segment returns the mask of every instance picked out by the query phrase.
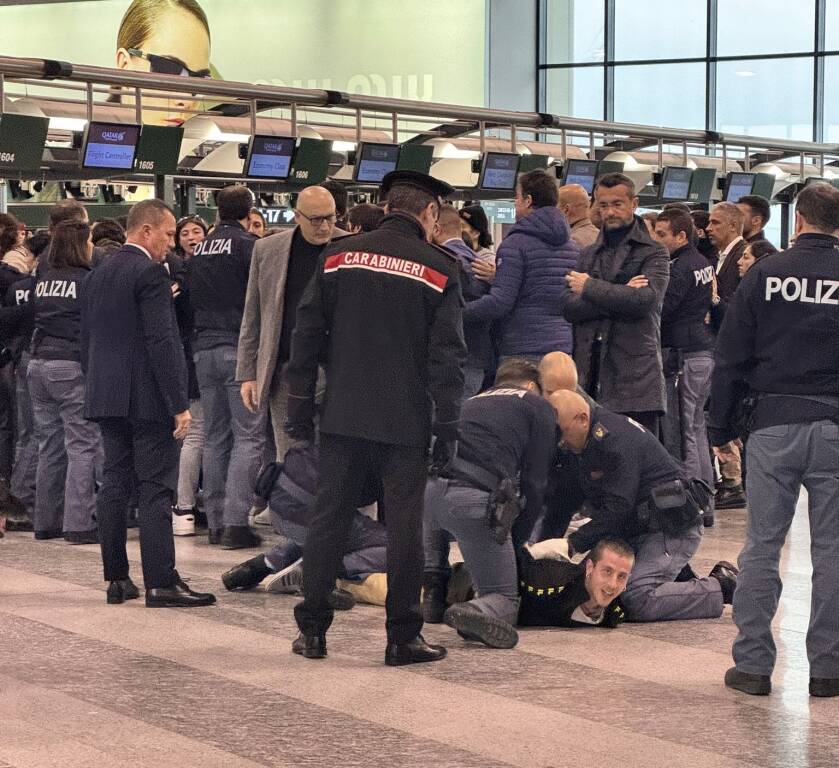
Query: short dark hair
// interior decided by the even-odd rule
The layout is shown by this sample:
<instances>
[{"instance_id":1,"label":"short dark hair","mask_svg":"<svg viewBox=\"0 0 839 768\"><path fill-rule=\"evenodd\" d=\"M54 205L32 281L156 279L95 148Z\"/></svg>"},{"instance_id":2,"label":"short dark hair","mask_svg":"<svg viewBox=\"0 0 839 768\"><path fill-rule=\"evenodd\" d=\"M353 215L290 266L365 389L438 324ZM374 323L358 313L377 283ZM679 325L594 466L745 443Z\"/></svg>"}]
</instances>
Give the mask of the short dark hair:
<instances>
[{"instance_id":1,"label":"short dark hair","mask_svg":"<svg viewBox=\"0 0 839 768\"><path fill-rule=\"evenodd\" d=\"M174 219L174 214L170 206L161 200L154 198L139 202L133 205L129 212L125 228L127 233L134 231L146 224L155 225L155 226L160 224L166 213L171 214Z\"/></svg>"},{"instance_id":2,"label":"short dark hair","mask_svg":"<svg viewBox=\"0 0 839 768\"><path fill-rule=\"evenodd\" d=\"M664 211L674 209L683 211L688 214L691 214L691 209L686 203L680 202L671 202L665 204L662 209Z\"/></svg>"},{"instance_id":3,"label":"short dark hair","mask_svg":"<svg viewBox=\"0 0 839 768\"><path fill-rule=\"evenodd\" d=\"M337 218L341 218L347 213L348 201L348 194L346 189L343 184L333 179L327 179L319 185L331 193L335 203L336 213Z\"/></svg>"},{"instance_id":4,"label":"short dark hair","mask_svg":"<svg viewBox=\"0 0 839 768\"><path fill-rule=\"evenodd\" d=\"M690 213L695 228L705 230L708 225L710 217L710 212L703 210L695 210Z\"/></svg>"},{"instance_id":5,"label":"short dark hair","mask_svg":"<svg viewBox=\"0 0 839 768\"><path fill-rule=\"evenodd\" d=\"M52 206L49 211L49 227L51 231L56 225L64 221L83 221L86 217L85 208L77 199L69 198L58 202Z\"/></svg>"},{"instance_id":6,"label":"short dark hair","mask_svg":"<svg viewBox=\"0 0 839 768\"><path fill-rule=\"evenodd\" d=\"M12 214L0 214L0 257L16 245L18 237L18 220Z\"/></svg>"},{"instance_id":7,"label":"short dark hair","mask_svg":"<svg viewBox=\"0 0 839 768\"><path fill-rule=\"evenodd\" d=\"M439 202L437 198L416 186L396 183L389 191L387 195L387 202L389 210L396 211L401 211L419 216L430 203L437 204L439 209Z\"/></svg>"},{"instance_id":8,"label":"short dark hair","mask_svg":"<svg viewBox=\"0 0 839 768\"><path fill-rule=\"evenodd\" d=\"M665 222L668 226L672 235L675 237L680 232L684 232L688 241L691 242L694 236L694 230L693 221L689 213L687 213L680 209L667 209L661 211L658 216L657 222Z\"/></svg>"},{"instance_id":9,"label":"short dark hair","mask_svg":"<svg viewBox=\"0 0 839 768\"><path fill-rule=\"evenodd\" d=\"M595 192L600 187L611 189L621 185L626 187L630 198L635 197L635 185L631 178L621 173L607 173L598 179L595 186Z\"/></svg>"},{"instance_id":10,"label":"short dark hair","mask_svg":"<svg viewBox=\"0 0 839 768\"><path fill-rule=\"evenodd\" d=\"M826 182L818 182L807 185L799 194L796 199L796 212L811 226L827 234L834 234L839 227L839 190Z\"/></svg>"},{"instance_id":11,"label":"short dark hair","mask_svg":"<svg viewBox=\"0 0 839 768\"><path fill-rule=\"evenodd\" d=\"M513 357L505 360L498 366L494 381L494 386L521 384L532 382L540 386L539 365L525 358L517 358Z\"/></svg>"},{"instance_id":12,"label":"short dark hair","mask_svg":"<svg viewBox=\"0 0 839 768\"><path fill-rule=\"evenodd\" d=\"M88 247L88 241L91 231L89 224L78 220L67 220L56 225L53 231L47 259L49 266L54 268L81 267L89 266L90 262Z\"/></svg>"},{"instance_id":13,"label":"short dark hair","mask_svg":"<svg viewBox=\"0 0 839 768\"><path fill-rule=\"evenodd\" d=\"M737 202L748 206L755 214L760 216L764 225L770 220L771 210L769 201L764 197L757 195L746 195L739 198Z\"/></svg>"},{"instance_id":14,"label":"short dark hair","mask_svg":"<svg viewBox=\"0 0 839 768\"><path fill-rule=\"evenodd\" d=\"M347 220L350 225L360 227L362 232L368 232L376 230L384 217L384 213L383 209L376 205L369 203L361 203L356 205L347 212Z\"/></svg>"},{"instance_id":15,"label":"short dark hair","mask_svg":"<svg viewBox=\"0 0 839 768\"><path fill-rule=\"evenodd\" d=\"M247 218L253 205L253 195L247 187L240 185L229 185L220 190L217 197L218 214L220 221L240 221Z\"/></svg>"},{"instance_id":16,"label":"short dark hair","mask_svg":"<svg viewBox=\"0 0 839 768\"><path fill-rule=\"evenodd\" d=\"M605 550L609 550L620 556L635 559L635 552L630 545L621 539L613 538L604 538L599 540L589 552L587 557L594 563L599 562L602 558Z\"/></svg>"},{"instance_id":17,"label":"short dark hair","mask_svg":"<svg viewBox=\"0 0 839 768\"><path fill-rule=\"evenodd\" d=\"M558 200L558 188L556 179L540 168L519 175L517 181L522 197L530 195L533 208L556 207Z\"/></svg>"},{"instance_id":18,"label":"short dark hair","mask_svg":"<svg viewBox=\"0 0 839 768\"><path fill-rule=\"evenodd\" d=\"M96 245L102 240L110 240L121 244L125 242L125 231L118 221L109 218L96 221L92 228L93 241Z\"/></svg>"},{"instance_id":19,"label":"short dark hair","mask_svg":"<svg viewBox=\"0 0 839 768\"><path fill-rule=\"evenodd\" d=\"M776 247L769 241L764 239L760 239L747 244L756 262L767 256L778 252Z\"/></svg>"},{"instance_id":20,"label":"short dark hair","mask_svg":"<svg viewBox=\"0 0 839 768\"><path fill-rule=\"evenodd\" d=\"M27 246L35 258L39 258L49 247L51 240L51 234L46 230L39 230L27 241Z\"/></svg>"}]
</instances>

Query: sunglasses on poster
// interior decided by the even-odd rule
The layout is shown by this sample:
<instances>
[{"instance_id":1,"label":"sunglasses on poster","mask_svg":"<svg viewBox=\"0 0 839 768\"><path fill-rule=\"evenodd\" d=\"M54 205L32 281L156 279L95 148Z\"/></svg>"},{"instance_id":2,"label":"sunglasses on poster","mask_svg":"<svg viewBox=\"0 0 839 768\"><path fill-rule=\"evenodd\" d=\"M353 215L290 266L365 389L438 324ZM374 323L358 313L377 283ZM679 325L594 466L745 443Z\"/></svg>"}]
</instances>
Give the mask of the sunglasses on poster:
<instances>
[{"instance_id":1,"label":"sunglasses on poster","mask_svg":"<svg viewBox=\"0 0 839 768\"><path fill-rule=\"evenodd\" d=\"M159 74L163 74L181 76L186 76L196 78L211 78L211 73L210 69L194 70L189 69L183 62L174 57L147 53L139 49L133 48L126 49L130 55L138 57L148 61L150 65L151 72Z\"/></svg>"}]
</instances>

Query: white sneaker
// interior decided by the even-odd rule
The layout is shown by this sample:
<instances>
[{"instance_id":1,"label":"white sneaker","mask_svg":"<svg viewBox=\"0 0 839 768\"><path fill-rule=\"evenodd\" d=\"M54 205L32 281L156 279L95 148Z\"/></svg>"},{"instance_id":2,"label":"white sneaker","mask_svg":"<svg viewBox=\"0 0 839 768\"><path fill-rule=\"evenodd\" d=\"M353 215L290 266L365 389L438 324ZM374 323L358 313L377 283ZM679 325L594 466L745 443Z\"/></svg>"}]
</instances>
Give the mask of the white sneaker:
<instances>
[{"instance_id":1,"label":"white sneaker","mask_svg":"<svg viewBox=\"0 0 839 768\"><path fill-rule=\"evenodd\" d=\"M269 508L266 507L265 509L251 516L250 522L254 525L267 526L272 526L271 512Z\"/></svg>"},{"instance_id":2,"label":"white sneaker","mask_svg":"<svg viewBox=\"0 0 839 768\"><path fill-rule=\"evenodd\" d=\"M173 507L172 514L173 536L191 536L195 535L195 517L192 510L180 510Z\"/></svg>"},{"instance_id":3,"label":"white sneaker","mask_svg":"<svg viewBox=\"0 0 839 768\"><path fill-rule=\"evenodd\" d=\"M296 560L288 566L273 574L262 582L266 591L276 594L299 594L302 583L303 569L303 560L302 557Z\"/></svg>"}]
</instances>

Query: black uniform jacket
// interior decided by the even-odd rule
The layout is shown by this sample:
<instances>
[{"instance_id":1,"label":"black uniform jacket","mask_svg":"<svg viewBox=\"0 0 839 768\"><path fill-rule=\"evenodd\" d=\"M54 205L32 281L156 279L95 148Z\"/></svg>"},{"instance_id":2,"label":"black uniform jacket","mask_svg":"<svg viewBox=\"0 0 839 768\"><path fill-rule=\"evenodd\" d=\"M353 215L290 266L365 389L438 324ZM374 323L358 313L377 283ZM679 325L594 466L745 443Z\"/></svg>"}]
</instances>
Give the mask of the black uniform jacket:
<instances>
[{"instance_id":1,"label":"black uniform jacket","mask_svg":"<svg viewBox=\"0 0 839 768\"><path fill-rule=\"evenodd\" d=\"M34 309L34 332L30 351L33 358L80 361L80 320L86 280L91 270L85 267L46 268L36 279L34 292L30 299Z\"/></svg>"},{"instance_id":2,"label":"black uniform jacket","mask_svg":"<svg viewBox=\"0 0 839 768\"><path fill-rule=\"evenodd\" d=\"M664 299L662 310L661 343L663 347L689 352L713 349L715 339L705 320L711 308L714 270L705 257L697 251L693 245L687 244L672 254L670 264L670 279Z\"/></svg>"},{"instance_id":3,"label":"black uniform jacket","mask_svg":"<svg viewBox=\"0 0 839 768\"><path fill-rule=\"evenodd\" d=\"M193 335L192 350L197 351L224 345L237 346L247 290L253 248L257 238L248 232L237 221L222 221L205 240L197 245L186 267L186 282L188 299L192 313Z\"/></svg>"},{"instance_id":4,"label":"black uniform jacket","mask_svg":"<svg viewBox=\"0 0 839 768\"><path fill-rule=\"evenodd\" d=\"M649 500L652 488L666 481L685 477L681 466L652 434L628 417L615 414L599 406L593 408L588 443L578 458L580 487L591 508L592 520L568 537L575 552L588 552L602 537L630 539L644 532L637 517L636 511L639 505Z\"/></svg>"},{"instance_id":5,"label":"black uniform jacket","mask_svg":"<svg viewBox=\"0 0 839 768\"><path fill-rule=\"evenodd\" d=\"M173 416L188 408L185 360L174 312L169 276L162 265L153 261L140 248L128 244L91 273L86 283L85 299L82 308L82 332L81 337L82 365L86 375L85 417L91 420L120 417L170 423Z\"/></svg>"},{"instance_id":6,"label":"black uniform jacket","mask_svg":"<svg viewBox=\"0 0 839 768\"><path fill-rule=\"evenodd\" d=\"M0 308L0 345L5 347L11 352L13 360L17 363L24 351L28 350L33 331L34 315L30 301L35 283L35 277L31 275L26 275L10 286L4 296Z\"/></svg>"},{"instance_id":7,"label":"black uniform jacket","mask_svg":"<svg viewBox=\"0 0 839 768\"><path fill-rule=\"evenodd\" d=\"M289 396L288 421L292 424L308 421L314 416L314 397L318 363L323 362L326 372L326 394L319 428L322 432L405 446L427 447L430 437L431 398L435 408L435 427L453 431L458 421L463 388L462 368L466 353L462 325L462 306L457 263L447 252L427 243L420 223L407 214L395 213L387 215L377 231L343 238L330 244L323 252L318 268L298 307L288 372Z\"/></svg>"},{"instance_id":8,"label":"black uniform jacket","mask_svg":"<svg viewBox=\"0 0 839 768\"><path fill-rule=\"evenodd\" d=\"M718 337L712 381L710 434L713 445L722 445L737 436L732 420L744 383L757 394L838 397L839 390L839 239L828 235L802 234L791 249L764 258L751 267L731 301ZM812 406L798 398L771 397L764 400L765 408L758 405L760 418L753 428L829 418L836 408Z\"/></svg>"}]
</instances>

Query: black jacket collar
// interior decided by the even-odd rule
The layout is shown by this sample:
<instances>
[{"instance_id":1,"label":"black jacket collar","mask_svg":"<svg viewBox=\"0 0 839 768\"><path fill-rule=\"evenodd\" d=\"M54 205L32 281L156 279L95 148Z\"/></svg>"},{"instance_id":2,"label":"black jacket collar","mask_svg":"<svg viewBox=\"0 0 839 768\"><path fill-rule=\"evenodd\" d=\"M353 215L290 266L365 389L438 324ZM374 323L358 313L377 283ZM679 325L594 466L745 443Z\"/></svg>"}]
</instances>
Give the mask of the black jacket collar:
<instances>
[{"instance_id":1,"label":"black jacket collar","mask_svg":"<svg viewBox=\"0 0 839 768\"><path fill-rule=\"evenodd\" d=\"M413 235L422 240L427 241L426 233L418 220L409 214L398 211L395 211L385 216L379 227L380 230L395 230L407 235Z\"/></svg>"}]
</instances>

